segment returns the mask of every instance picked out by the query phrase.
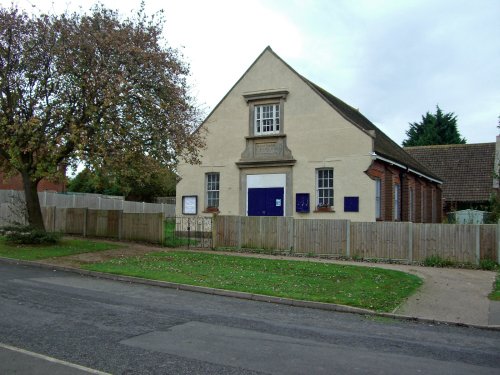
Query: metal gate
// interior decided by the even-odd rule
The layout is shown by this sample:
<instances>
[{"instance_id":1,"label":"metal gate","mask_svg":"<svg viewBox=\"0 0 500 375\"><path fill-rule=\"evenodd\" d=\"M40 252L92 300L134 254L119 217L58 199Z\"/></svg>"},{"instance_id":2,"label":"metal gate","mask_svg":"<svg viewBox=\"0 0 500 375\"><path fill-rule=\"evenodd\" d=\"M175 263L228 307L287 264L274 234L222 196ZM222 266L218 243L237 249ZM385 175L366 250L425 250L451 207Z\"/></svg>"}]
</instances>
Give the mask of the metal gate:
<instances>
[{"instance_id":1,"label":"metal gate","mask_svg":"<svg viewBox=\"0 0 500 375\"><path fill-rule=\"evenodd\" d=\"M170 247L195 248L212 248L212 217L172 217L165 220L165 246Z\"/></svg>"}]
</instances>

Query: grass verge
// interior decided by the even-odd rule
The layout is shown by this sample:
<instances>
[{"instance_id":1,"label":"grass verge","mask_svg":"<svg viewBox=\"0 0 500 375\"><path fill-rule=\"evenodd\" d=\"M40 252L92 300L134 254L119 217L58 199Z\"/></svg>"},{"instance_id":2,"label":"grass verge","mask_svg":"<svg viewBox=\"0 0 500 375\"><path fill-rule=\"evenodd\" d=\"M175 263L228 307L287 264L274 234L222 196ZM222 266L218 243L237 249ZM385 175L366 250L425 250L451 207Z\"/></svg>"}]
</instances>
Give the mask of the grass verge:
<instances>
[{"instance_id":1,"label":"grass verge","mask_svg":"<svg viewBox=\"0 0 500 375\"><path fill-rule=\"evenodd\" d=\"M58 257L82 253L101 251L117 248L123 246L114 244L78 239L62 239L59 244L53 245L12 245L7 243L5 237L0 237L0 256L10 258L22 260L39 260L54 257Z\"/></svg>"},{"instance_id":2,"label":"grass verge","mask_svg":"<svg viewBox=\"0 0 500 375\"><path fill-rule=\"evenodd\" d=\"M209 287L303 300L335 303L386 312L391 311L418 289L422 282L419 277L397 271L364 267L303 261L274 260L212 254L180 252L152 253L143 256L118 259L84 266L86 269L103 272Z\"/></svg>"},{"instance_id":3,"label":"grass verge","mask_svg":"<svg viewBox=\"0 0 500 375\"><path fill-rule=\"evenodd\" d=\"M500 271L499 271L496 277L496 278L493 291L490 293L489 298L490 300L499 301L500 301Z\"/></svg>"}]
</instances>

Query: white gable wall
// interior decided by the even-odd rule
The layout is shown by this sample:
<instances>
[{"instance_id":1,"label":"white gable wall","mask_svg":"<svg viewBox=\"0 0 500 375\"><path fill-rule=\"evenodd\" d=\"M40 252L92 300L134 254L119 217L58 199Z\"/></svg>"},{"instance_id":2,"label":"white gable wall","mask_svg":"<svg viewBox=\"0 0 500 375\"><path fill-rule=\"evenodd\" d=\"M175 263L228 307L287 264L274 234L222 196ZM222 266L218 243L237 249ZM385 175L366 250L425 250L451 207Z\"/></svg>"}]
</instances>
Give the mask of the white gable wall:
<instances>
[{"instance_id":1,"label":"white gable wall","mask_svg":"<svg viewBox=\"0 0 500 375\"><path fill-rule=\"evenodd\" d=\"M373 221L375 217L375 183L364 173L371 165L372 137L346 120L325 101L294 72L270 51L266 50L207 119L203 125L207 132L206 142L207 146L203 153L201 165L192 166L180 164L178 170L181 180L177 186L177 215L182 213L181 201L182 195L198 195L198 212L204 211L205 205L205 172L220 172L220 213L227 215L246 214L245 200L241 197L246 195L242 185L242 172L235 163L239 161L246 145L245 137L249 135L250 114L248 105L243 95L257 92L285 90L289 92L284 104L282 124L288 147L296 161L294 166L286 168L266 167L246 169L245 174L281 173L285 170L291 170L291 180L288 189L292 188L293 210L284 214L307 218L347 218L357 221ZM316 197L316 168L334 168L334 212L314 213ZM295 214L295 193L309 193L311 201L311 214ZM359 196L360 210L356 213L344 213L344 196Z\"/></svg>"}]
</instances>

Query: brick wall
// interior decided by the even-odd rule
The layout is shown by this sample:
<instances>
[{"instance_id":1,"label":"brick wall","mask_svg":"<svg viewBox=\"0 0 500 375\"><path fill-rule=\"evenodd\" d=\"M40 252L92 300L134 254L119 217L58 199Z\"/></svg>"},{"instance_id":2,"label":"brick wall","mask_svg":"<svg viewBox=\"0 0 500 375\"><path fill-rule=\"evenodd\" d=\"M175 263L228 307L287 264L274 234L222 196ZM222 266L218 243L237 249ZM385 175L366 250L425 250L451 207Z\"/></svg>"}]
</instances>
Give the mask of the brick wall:
<instances>
[{"instance_id":1,"label":"brick wall","mask_svg":"<svg viewBox=\"0 0 500 375\"><path fill-rule=\"evenodd\" d=\"M422 222L422 212L421 208L422 202L422 182L420 178L416 178L415 181L415 222L419 223Z\"/></svg>"},{"instance_id":2,"label":"brick wall","mask_svg":"<svg viewBox=\"0 0 500 375\"><path fill-rule=\"evenodd\" d=\"M442 193L439 185L388 163L379 160L375 160L367 173L371 178L377 178L381 180L381 221L394 221L394 184L400 184L400 196L399 196L401 220L406 221L429 223L433 222L440 223L442 220ZM413 203L410 209L410 191L413 191Z\"/></svg>"},{"instance_id":3,"label":"brick wall","mask_svg":"<svg viewBox=\"0 0 500 375\"><path fill-rule=\"evenodd\" d=\"M22 179L20 175L16 175L12 177L5 179L3 174L4 173L0 172L0 190L24 190L23 187ZM64 182L56 182L43 179L38 184L37 188L38 192L48 190L50 191L63 192L65 191L65 186Z\"/></svg>"}]
</instances>

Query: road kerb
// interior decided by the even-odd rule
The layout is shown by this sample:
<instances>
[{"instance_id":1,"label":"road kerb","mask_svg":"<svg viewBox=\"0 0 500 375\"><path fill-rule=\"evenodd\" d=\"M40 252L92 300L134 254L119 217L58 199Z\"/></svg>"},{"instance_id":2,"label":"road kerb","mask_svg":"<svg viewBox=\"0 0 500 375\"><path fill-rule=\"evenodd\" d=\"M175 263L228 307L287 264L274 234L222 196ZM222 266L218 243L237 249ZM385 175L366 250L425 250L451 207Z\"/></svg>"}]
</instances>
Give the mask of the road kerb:
<instances>
[{"instance_id":1,"label":"road kerb","mask_svg":"<svg viewBox=\"0 0 500 375\"><path fill-rule=\"evenodd\" d=\"M368 316L373 316L389 318L399 320L411 321L435 325L450 325L460 327L466 327L490 330L500 331L500 325L483 325L445 321L402 315L391 313L378 312L366 309L337 304L311 301L307 301L271 296L261 295L243 292L198 286L155 280L146 279L137 277L120 275L86 270L78 268L31 261L0 257L0 262L11 264L31 266L65 272L69 272L87 276L116 281L141 284L207 294L264 302L294 306L347 313L351 313Z\"/></svg>"}]
</instances>

